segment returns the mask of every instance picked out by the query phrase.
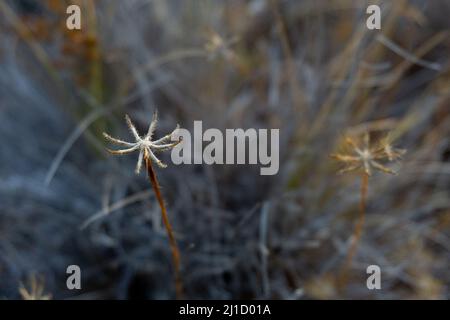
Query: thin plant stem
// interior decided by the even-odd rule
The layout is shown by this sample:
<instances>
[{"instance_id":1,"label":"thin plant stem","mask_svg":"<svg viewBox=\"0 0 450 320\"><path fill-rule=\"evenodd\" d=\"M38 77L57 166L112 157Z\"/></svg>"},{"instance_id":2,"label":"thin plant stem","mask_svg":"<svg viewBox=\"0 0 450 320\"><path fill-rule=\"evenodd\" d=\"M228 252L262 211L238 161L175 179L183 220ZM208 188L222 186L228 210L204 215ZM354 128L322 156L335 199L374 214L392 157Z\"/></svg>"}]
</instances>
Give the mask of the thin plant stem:
<instances>
[{"instance_id":1,"label":"thin plant stem","mask_svg":"<svg viewBox=\"0 0 450 320\"><path fill-rule=\"evenodd\" d=\"M365 220L366 208L366 202L367 198L368 186L369 175L364 172L361 176L360 202L359 205L359 215L355 225L351 243L345 261L344 265L341 272L339 284L339 289L344 289L346 285L347 281L348 272L350 268L355 254L356 254L357 246L361 238L364 224Z\"/></svg>"},{"instance_id":2,"label":"thin plant stem","mask_svg":"<svg viewBox=\"0 0 450 320\"><path fill-rule=\"evenodd\" d=\"M181 299L183 294L183 286L180 271L180 256L179 249L177 245L173 230L169 220L167 212L161 192L159 184L155 172L153 168L151 159L145 154L145 162L148 174L149 179L153 188L161 210L163 222L168 236L171 250L173 263L175 271L175 283L176 295L177 299Z\"/></svg>"}]
</instances>

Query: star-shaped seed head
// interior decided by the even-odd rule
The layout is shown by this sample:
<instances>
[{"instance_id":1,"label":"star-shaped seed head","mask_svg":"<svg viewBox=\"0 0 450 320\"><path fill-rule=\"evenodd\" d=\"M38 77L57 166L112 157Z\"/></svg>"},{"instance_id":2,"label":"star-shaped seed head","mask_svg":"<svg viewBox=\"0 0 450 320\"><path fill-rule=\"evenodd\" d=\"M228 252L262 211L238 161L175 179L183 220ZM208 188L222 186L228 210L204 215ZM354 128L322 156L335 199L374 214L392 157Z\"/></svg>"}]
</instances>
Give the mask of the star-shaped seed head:
<instances>
[{"instance_id":1,"label":"star-shaped seed head","mask_svg":"<svg viewBox=\"0 0 450 320\"><path fill-rule=\"evenodd\" d=\"M139 174L141 169L143 160L150 160L156 163L160 168L165 168L168 166L163 163L155 156L154 152L169 150L176 146L180 141L173 142L172 138L179 128L178 124L174 131L157 140L152 140L155 129L158 121L157 112L155 112L146 135L141 137L128 115L125 116L128 127L135 139L135 142L128 142L112 137L106 133L102 133L106 139L113 143L126 147L125 149L113 150L107 149L111 154L118 155L122 155L131 153L135 151L139 151L139 155L137 165L135 170L136 174Z\"/></svg>"},{"instance_id":2,"label":"star-shaped seed head","mask_svg":"<svg viewBox=\"0 0 450 320\"><path fill-rule=\"evenodd\" d=\"M343 173L354 171L363 170L367 175L371 175L373 169L386 173L395 175L397 173L380 162L385 161L394 161L400 159L406 151L402 149L397 149L392 146L390 136L388 135L377 144L371 146L370 135L367 131L363 137L361 147L352 137L346 137L345 142L351 148L352 152L351 154L334 154L330 156L346 165L345 167L338 172Z\"/></svg>"}]
</instances>

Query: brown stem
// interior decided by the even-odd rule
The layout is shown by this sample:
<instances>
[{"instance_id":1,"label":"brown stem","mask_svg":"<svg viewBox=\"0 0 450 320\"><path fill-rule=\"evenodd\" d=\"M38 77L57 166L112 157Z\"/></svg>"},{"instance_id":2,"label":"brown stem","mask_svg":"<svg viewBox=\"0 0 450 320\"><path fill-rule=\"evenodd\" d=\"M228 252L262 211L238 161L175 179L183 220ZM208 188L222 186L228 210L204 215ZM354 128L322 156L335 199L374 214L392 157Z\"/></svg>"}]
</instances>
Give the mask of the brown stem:
<instances>
[{"instance_id":1,"label":"brown stem","mask_svg":"<svg viewBox=\"0 0 450 320\"><path fill-rule=\"evenodd\" d=\"M359 216L354 228L351 245L347 254L344 265L342 269L339 281L339 290L345 288L347 281L347 275L349 270L359 242L362 234L365 218L366 207L366 203L368 187L368 181L369 177L367 173L363 173L361 179L360 199L359 208Z\"/></svg>"},{"instance_id":2,"label":"brown stem","mask_svg":"<svg viewBox=\"0 0 450 320\"><path fill-rule=\"evenodd\" d=\"M161 210L163 222L169 239L169 243L171 248L172 258L174 266L175 272L175 283L176 293L177 299L181 299L183 294L183 288L181 276L180 271L180 255L179 251L173 231L172 227L169 220L167 212L162 195L160 189L159 183L158 181L150 159L146 155L145 160L146 166L149 178L157 198Z\"/></svg>"}]
</instances>

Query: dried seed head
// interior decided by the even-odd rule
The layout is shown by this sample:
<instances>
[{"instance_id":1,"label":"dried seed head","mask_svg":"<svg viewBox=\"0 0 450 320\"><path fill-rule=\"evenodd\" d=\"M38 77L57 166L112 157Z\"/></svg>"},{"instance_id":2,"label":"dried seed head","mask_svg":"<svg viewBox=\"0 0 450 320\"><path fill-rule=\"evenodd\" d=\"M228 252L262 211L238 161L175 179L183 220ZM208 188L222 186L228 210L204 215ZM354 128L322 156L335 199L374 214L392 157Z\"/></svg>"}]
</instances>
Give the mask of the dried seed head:
<instances>
[{"instance_id":1,"label":"dried seed head","mask_svg":"<svg viewBox=\"0 0 450 320\"><path fill-rule=\"evenodd\" d=\"M345 164L344 168L339 171L339 173L343 173L361 170L370 176L372 173L373 169L386 173L396 175L395 171L387 167L382 163L387 161L391 162L400 159L402 155L406 152L405 150L392 147L390 135L388 135L377 143L371 143L369 132L365 132L362 138L359 138L362 142L358 143L351 137L346 137L345 141L351 150L351 154L332 154L331 157Z\"/></svg>"},{"instance_id":2,"label":"dried seed head","mask_svg":"<svg viewBox=\"0 0 450 320\"><path fill-rule=\"evenodd\" d=\"M176 146L180 141L173 142L172 138L179 127L177 124L176 129L169 134L155 141L152 138L156 128L158 119L156 110L153 117L146 135L142 137L139 134L136 128L128 115L125 115L125 120L130 131L135 139L135 142L128 142L112 137L106 133L103 133L104 137L111 142L126 147L125 149L113 150L107 149L111 154L120 155L128 154L133 152L139 150L139 156L135 171L139 175L143 161L149 160L155 162L160 168L164 168L168 167L156 157L154 153L156 151L164 151L169 150Z\"/></svg>"}]
</instances>

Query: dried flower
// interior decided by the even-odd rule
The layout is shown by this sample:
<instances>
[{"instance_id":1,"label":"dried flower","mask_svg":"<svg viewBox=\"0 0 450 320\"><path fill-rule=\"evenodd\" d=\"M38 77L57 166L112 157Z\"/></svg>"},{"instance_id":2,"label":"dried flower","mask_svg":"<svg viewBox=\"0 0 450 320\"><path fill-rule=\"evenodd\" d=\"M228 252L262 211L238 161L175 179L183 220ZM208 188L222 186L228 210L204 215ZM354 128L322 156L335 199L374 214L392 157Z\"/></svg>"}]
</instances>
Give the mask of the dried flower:
<instances>
[{"instance_id":1,"label":"dried flower","mask_svg":"<svg viewBox=\"0 0 450 320\"><path fill-rule=\"evenodd\" d=\"M139 149L139 156L135 172L139 174L141 169L143 160L146 159L150 159L162 168L168 167L155 156L154 151L163 151L168 150L176 146L180 141L169 143L179 126L177 125L176 129L171 133L157 140L152 140L153 135L157 124L157 112L155 111L147 133L144 137L141 137L128 115L125 116L126 121L129 128L136 141L134 143L122 141L122 140L112 137L106 133L103 134L105 138L114 143L127 147L126 149L114 150L107 149L109 152L116 155L122 155L131 153Z\"/></svg>"},{"instance_id":2,"label":"dried flower","mask_svg":"<svg viewBox=\"0 0 450 320\"><path fill-rule=\"evenodd\" d=\"M380 161L393 161L401 158L406 151L402 149L397 149L392 147L389 135L382 139L380 141L377 145L373 146L371 144L369 132L366 132L363 137L363 142L361 147L355 142L353 138L349 137L345 139L346 143L351 147L353 154L332 154L331 156L335 159L344 163L345 167L338 172L343 173L355 171L362 169L367 175L371 175L373 169L390 174L396 174L396 172L382 164Z\"/></svg>"},{"instance_id":3,"label":"dried flower","mask_svg":"<svg viewBox=\"0 0 450 320\"><path fill-rule=\"evenodd\" d=\"M396 172L382 164L380 161L393 161L399 159L407 151L394 148L391 143L391 136L388 135L384 138L379 140L378 143L371 144L369 131L366 131L363 136L361 147L352 137L346 137L345 142L352 150L352 154L334 154L330 156L345 164L344 168L339 171L342 173L356 171L362 169L361 180L360 202L359 207L359 215L355 225L353 234L345 262L341 270L338 282L338 289L342 290L345 286L347 282L347 274L357 249L357 245L361 238L365 219L366 209L366 203L369 181L369 177L372 173L372 169L391 174L396 174Z\"/></svg>"},{"instance_id":4,"label":"dried flower","mask_svg":"<svg viewBox=\"0 0 450 320\"><path fill-rule=\"evenodd\" d=\"M128 115L125 116L127 124L136 141L135 143L126 142L112 137L103 132L105 138L117 144L128 147L127 149L115 150L108 150L110 153L119 155L126 154L139 150L139 156L136 168L136 173L139 173L144 160L150 182L152 186L161 209L162 218L167 232L172 253L172 258L175 270L175 286L177 298L181 298L183 294L183 285L180 272L180 256L179 249L176 242L175 235L171 226L157 177L151 162L155 162L159 167L163 168L167 167L152 153L155 151L162 151L170 149L176 146L181 140L169 143L174 135L179 126L171 133L157 140L152 140L153 135L157 124L157 112L155 111L147 133L144 137L140 136Z\"/></svg>"}]
</instances>

